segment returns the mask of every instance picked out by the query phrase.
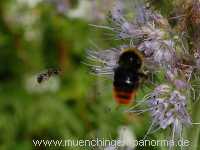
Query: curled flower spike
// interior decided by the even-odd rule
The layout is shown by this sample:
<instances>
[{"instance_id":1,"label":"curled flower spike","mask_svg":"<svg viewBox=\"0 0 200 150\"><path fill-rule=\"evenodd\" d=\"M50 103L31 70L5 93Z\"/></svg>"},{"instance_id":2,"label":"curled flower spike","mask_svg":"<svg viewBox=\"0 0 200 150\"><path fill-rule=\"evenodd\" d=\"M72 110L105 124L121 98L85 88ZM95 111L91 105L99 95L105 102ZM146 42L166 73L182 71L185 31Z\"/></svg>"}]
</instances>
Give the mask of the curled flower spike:
<instances>
[{"instance_id":1,"label":"curled flower spike","mask_svg":"<svg viewBox=\"0 0 200 150\"><path fill-rule=\"evenodd\" d=\"M156 97L152 97L149 99L148 100L149 104L148 102L150 108L154 108L151 111L152 116L156 123L163 129L167 128L167 127L177 121L184 125L191 125L191 120L186 110L186 97L180 94L180 92L175 90L176 91L172 91L172 93L167 93L171 95L161 98L159 97L160 95ZM154 94L156 93L158 92L154 92Z\"/></svg>"},{"instance_id":2,"label":"curled flower spike","mask_svg":"<svg viewBox=\"0 0 200 150\"><path fill-rule=\"evenodd\" d=\"M140 110L135 108L131 110L128 111L131 112L135 112L139 114L145 112L150 112L152 119L152 123L147 133L144 138L146 138L150 133L154 133L160 129L165 129L171 126L172 126L172 137L173 141L175 137L181 138L182 129L184 126L188 126L192 125L191 119L187 111L187 110L186 106L187 102L186 96L182 94L178 91L177 90L173 90L173 88L166 84L162 84L162 85L157 86L152 93L150 93L148 97L140 104L136 107L147 105L148 109Z\"/></svg>"},{"instance_id":3,"label":"curled flower spike","mask_svg":"<svg viewBox=\"0 0 200 150\"><path fill-rule=\"evenodd\" d=\"M164 95L170 92L171 88L167 85L166 84L162 84L158 86L157 86L152 94L154 96L158 96L156 97L163 95Z\"/></svg>"},{"instance_id":4,"label":"curled flower spike","mask_svg":"<svg viewBox=\"0 0 200 150\"><path fill-rule=\"evenodd\" d=\"M155 24L158 26L163 26L161 27L168 26L169 26L168 21L160 14L156 12L151 11L151 10L146 7L142 6L144 5L141 5L137 6L137 12L136 10L137 15L136 17L137 23L145 25L144 24L150 23Z\"/></svg>"},{"instance_id":5,"label":"curled flower spike","mask_svg":"<svg viewBox=\"0 0 200 150\"><path fill-rule=\"evenodd\" d=\"M150 108L150 113L152 117L152 125L147 134L151 133L153 128L156 127L159 129L165 129L169 127L170 126L172 126L172 139L173 141L175 137L181 138L182 129L184 126L188 126L192 125L191 119L188 113L187 114L186 103L186 97L176 90L169 90L169 86L168 88L167 85L163 85L156 88L149 99L147 99L148 103L148 107ZM162 95L165 94L165 96Z\"/></svg>"},{"instance_id":6,"label":"curled flower spike","mask_svg":"<svg viewBox=\"0 0 200 150\"><path fill-rule=\"evenodd\" d=\"M131 11L136 10L132 13L136 14L136 16L134 20L130 21L129 22L127 18L125 18L124 11L124 3L126 3L119 0L118 0L115 7L113 9L110 13L109 18L111 28L110 26L109 28L110 30L115 32L116 34L116 38L119 39L131 39L136 41L137 43L138 41L139 40L150 39L159 37L164 35L163 34L162 31L159 30L154 28L154 24L159 23L157 22L162 22L161 20L163 19L161 15L156 14L142 6L139 5L132 8Z\"/></svg>"},{"instance_id":7,"label":"curled flower spike","mask_svg":"<svg viewBox=\"0 0 200 150\"><path fill-rule=\"evenodd\" d=\"M152 12L150 9L145 8L145 7L140 5L136 7L135 11L136 17L131 21L124 17L122 12L123 12L124 7L121 6L122 4L120 3L120 8L116 6L111 12L110 17L111 23L111 27L107 27L106 29L109 29L116 33L116 38L119 39L129 39L133 44L136 47L142 52L143 52L146 57L154 63L164 65L166 64L171 65L175 64L177 60L176 54L174 46L174 42L173 40L169 38L167 39L169 33L164 30L168 25L169 28L169 26L166 20L160 14ZM105 25L103 28L105 29Z\"/></svg>"},{"instance_id":8,"label":"curled flower spike","mask_svg":"<svg viewBox=\"0 0 200 150\"><path fill-rule=\"evenodd\" d=\"M146 41L142 43L138 46L138 49L143 52L146 57L150 57L153 56L154 50L159 48L159 42L157 40L153 40L151 41Z\"/></svg>"},{"instance_id":9,"label":"curled flower spike","mask_svg":"<svg viewBox=\"0 0 200 150\"><path fill-rule=\"evenodd\" d=\"M122 20L124 20L124 15L123 17L124 13L124 6L123 1L119 0L117 0L116 4L115 5L112 10L111 9L110 16L112 13L112 17L114 21L119 22Z\"/></svg>"},{"instance_id":10,"label":"curled flower spike","mask_svg":"<svg viewBox=\"0 0 200 150\"><path fill-rule=\"evenodd\" d=\"M169 40L151 40L141 43L138 47L138 49L145 55L145 59L150 61L153 64L161 66L159 67L164 67L166 69L173 66L177 63L177 59L176 52L174 46L173 41ZM146 65L148 69L150 65L146 64Z\"/></svg>"},{"instance_id":11,"label":"curled flower spike","mask_svg":"<svg viewBox=\"0 0 200 150\"><path fill-rule=\"evenodd\" d=\"M156 49L153 56L154 57L154 61L158 63L163 65L167 64L171 64L171 65L175 63L176 59L175 51L172 44L171 45L171 41L164 41L160 42L160 44L159 49Z\"/></svg>"},{"instance_id":12,"label":"curled flower spike","mask_svg":"<svg viewBox=\"0 0 200 150\"><path fill-rule=\"evenodd\" d=\"M180 74L178 70L180 69L174 68L169 68L171 69L167 69L166 72L166 79L169 81L179 90L187 89L189 86L190 88L190 86L189 82L187 82L185 77L183 74L182 78L179 77L182 77L178 74Z\"/></svg>"},{"instance_id":13,"label":"curled flower spike","mask_svg":"<svg viewBox=\"0 0 200 150\"><path fill-rule=\"evenodd\" d=\"M177 79L175 80L173 81L175 82L173 82L177 89L181 90L182 89L188 89L186 88L190 87L189 83L183 80Z\"/></svg>"}]
</instances>

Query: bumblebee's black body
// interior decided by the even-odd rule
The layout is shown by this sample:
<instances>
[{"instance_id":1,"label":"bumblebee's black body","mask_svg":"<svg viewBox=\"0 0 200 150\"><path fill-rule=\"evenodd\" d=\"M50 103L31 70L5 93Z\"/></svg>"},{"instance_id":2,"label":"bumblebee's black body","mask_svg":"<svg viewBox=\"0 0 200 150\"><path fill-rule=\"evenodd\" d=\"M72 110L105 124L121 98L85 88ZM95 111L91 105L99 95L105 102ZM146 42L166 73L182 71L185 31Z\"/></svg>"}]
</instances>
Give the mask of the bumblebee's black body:
<instances>
[{"instance_id":1,"label":"bumblebee's black body","mask_svg":"<svg viewBox=\"0 0 200 150\"><path fill-rule=\"evenodd\" d=\"M142 58L140 54L134 49L130 49L124 52L123 52L119 58L118 65L119 66L115 68L114 73L114 82L113 82L115 98L119 104L128 104L131 100L133 96L134 96L136 91L139 86L140 78L140 77L144 74L140 72L140 69L142 65Z\"/></svg>"},{"instance_id":2,"label":"bumblebee's black body","mask_svg":"<svg viewBox=\"0 0 200 150\"><path fill-rule=\"evenodd\" d=\"M139 74L136 70L132 69L124 69L123 67L119 67L115 69L114 82L114 84L113 82L115 88L121 90L125 92L129 92L138 87L139 85Z\"/></svg>"}]
</instances>

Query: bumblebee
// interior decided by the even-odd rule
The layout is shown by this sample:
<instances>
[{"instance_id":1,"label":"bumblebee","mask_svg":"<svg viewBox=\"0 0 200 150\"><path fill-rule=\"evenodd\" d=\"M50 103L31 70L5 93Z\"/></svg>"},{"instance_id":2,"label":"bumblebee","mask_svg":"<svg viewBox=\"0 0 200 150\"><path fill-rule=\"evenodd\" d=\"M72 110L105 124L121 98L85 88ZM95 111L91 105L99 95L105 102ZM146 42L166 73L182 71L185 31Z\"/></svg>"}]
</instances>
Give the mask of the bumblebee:
<instances>
[{"instance_id":1,"label":"bumblebee","mask_svg":"<svg viewBox=\"0 0 200 150\"><path fill-rule=\"evenodd\" d=\"M114 70L113 90L113 95L118 104L128 104L135 98L137 90L140 84L140 79L146 77L146 75L140 71L142 66L143 60L143 58L141 54L134 48L128 48L130 49L126 49L119 57L119 58L117 66Z\"/></svg>"},{"instance_id":2,"label":"bumblebee","mask_svg":"<svg viewBox=\"0 0 200 150\"><path fill-rule=\"evenodd\" d=\"M49 78L53 76L58 75L61 73L61 70L56 68L57 69L53 68L48 69L46 72L40 73L37 77L37 81L39 84L45 81L49 80Z\"/></svg>"}]
</instances>

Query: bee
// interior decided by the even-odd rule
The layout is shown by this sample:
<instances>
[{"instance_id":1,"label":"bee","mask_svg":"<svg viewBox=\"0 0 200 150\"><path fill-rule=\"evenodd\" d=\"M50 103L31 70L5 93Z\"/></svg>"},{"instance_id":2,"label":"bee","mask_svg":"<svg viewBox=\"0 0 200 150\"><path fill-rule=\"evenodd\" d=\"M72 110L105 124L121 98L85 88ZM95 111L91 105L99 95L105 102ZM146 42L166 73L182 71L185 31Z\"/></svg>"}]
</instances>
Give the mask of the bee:
<instances>
[{"instance_id":1,"label":"bee","mask_svg":"<svg viewBox=\"0 0 200 150\"><path fill-rule=\"evenodd\" d=\"M61 70L56 68L52 68L48 69L46 72L40 73L37 77L37 81L39 84L45 81L49 80L49 78L53 76L58 75L61 73Z\"/></svg>"},{"instance_id":2,"label":"bee","mask_svg":"<svg viewBox=\"0 0 200 150\"><path fill-rule=\"evenodd\" d=\"M122 53L119 57L116 68L114 68L114 72L113 89L113 95L115 100L120 104L128 104L135 98L137 90L139 87L140 83L140 79L145 77L146 79L146 75L140 71L142 67L143 62L143 58L141 54L134 48L129 48L125 50Z\"/></svg>"},{"instance_id":3,"label":"bee","mask_svg":"<svg viewBox=\"0 0 200 150\"><path fill-rule=\"evenodd\" d=\"M143 63L143 55L135 48L125 47L122 47L118 48L113 48L102 51L93 51L89 50L87 53L87 59L88 59L84 64L90 67L91 73L95 75L109 77L107 78L112 79L113 83L113 97L119 105L120 104L130 104L131 101L135 98L137 90L139 87L141 83L141 79L147 79L147 75L145 74L141 71Z\"/></svg>"}]
</instances>

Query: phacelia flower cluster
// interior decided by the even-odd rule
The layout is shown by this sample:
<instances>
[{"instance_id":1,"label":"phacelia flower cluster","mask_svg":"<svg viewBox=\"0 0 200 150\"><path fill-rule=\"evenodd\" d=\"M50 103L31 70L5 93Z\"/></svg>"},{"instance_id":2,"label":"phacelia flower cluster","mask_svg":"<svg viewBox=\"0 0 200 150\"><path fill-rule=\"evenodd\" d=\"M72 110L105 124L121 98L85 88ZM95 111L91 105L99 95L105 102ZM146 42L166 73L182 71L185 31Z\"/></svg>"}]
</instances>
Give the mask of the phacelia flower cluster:
<instances>
[{"instance_id":1,"label":"phacelia flower cluster","mask_svg":"<svg viewBox=\"0 0 200 150\"><path fill-rule=\"evenodd\" d=\"M169 126L172 125L173 127L173 132L176 132L178 136L179 135L181 134L182 126L183 125L190 125L192 124L191 119L187 111L186 107L187 101L186 96L182 94L178 91L177 90L173 90L167 85L159 85L159 86L155 88L155 89L151 94L151 96L147 99L148 103L148 107L152 109L150 111L153 121L157 127L158 125L161 129L165 129Z\"/></svg>"},{"instance_id":2,"label":"phacelia flower cluster","mask_svg":"<svg viewBox=\"0 0 200 150\"><path fill-rule=\"evenodd\" d=\"M183 42L179 42L173 37L177 37L181 40L179 34L174 31L166 19L159 13L152 10L144 4L135 4L131 9L127 9L127 5L126 1L118 0L115 7L109 13L109 26L92 25L115 33L113 38L124 42L124 44L120 45L116 48L112 48L101 51L88 50L88 60L90 61L90 65L94 73L98 75L113 75L120 55L124 49L132 47L135 48L143 54L144 58L144 70L155 75L159 71L164 72L165 77L160 85L156 85L151 93L149 93L147 98L144 99L144 102L139 102L138 106L145 105L148 109L137 111L135 107L128 110L130 112L149 112L152 118L152 125L147 134L152 133L152 129L156 127L159 129L172 129L172 139L176 136L181 137L183 127L192 125L191 118L187 110L187 105L191 96L190 92L193 88L190 82L193 75L194 69L200 66L198 52L194 58L195 64L188 62L184 57L188 50L184 47ZM132 16L134 17L127 17Z\"/></svg>"}]
</instances>

